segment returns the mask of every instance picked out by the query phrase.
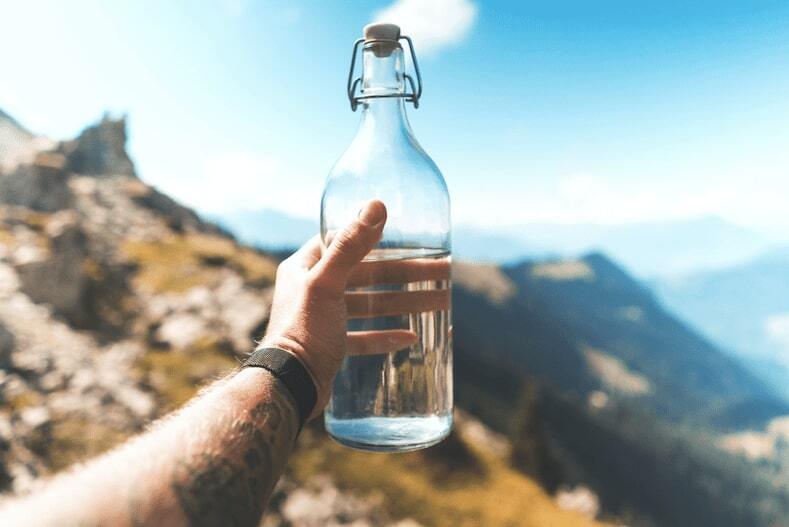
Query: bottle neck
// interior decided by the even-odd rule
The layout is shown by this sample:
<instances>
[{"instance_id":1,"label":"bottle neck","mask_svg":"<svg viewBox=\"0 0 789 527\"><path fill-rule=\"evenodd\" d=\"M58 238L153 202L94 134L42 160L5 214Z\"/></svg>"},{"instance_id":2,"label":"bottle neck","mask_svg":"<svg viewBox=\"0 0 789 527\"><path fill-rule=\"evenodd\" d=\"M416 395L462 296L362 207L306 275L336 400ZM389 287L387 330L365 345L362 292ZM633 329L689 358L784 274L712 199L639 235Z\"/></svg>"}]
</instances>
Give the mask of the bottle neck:
<instances>
[{"instance_id":1,"label":"bottle neck","mask_svg":"<svg viewBox=\"0 0 789 527\"><path fill-rule=\"evenodd\" d=\"M360 131L364 135L371 134L377 140L385 140L412 136L405 110L404 98L405 88L403 50L399 47L382 50L373 46L364 50L363 57L362 88L362 96L375 96L361 100L362 116Z\"/></svg>"}]
</instances>

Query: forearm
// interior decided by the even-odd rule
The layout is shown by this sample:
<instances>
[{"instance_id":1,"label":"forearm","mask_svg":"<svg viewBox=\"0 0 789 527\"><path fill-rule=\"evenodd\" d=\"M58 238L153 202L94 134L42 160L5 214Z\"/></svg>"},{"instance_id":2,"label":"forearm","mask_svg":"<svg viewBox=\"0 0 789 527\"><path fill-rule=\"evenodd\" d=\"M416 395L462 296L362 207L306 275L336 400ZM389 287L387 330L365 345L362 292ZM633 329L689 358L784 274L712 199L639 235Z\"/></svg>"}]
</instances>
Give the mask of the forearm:
<instances>
[{"instance_id":1,"label":"forearm","mask_svg":"<svg viewBox=\"0 0 789 527\"><path fill-rule=\"evenodd\" d=\"M247 368L213 386L193 402L156 425L147 433L73 473L55 479L40 493L15 503L0 515L0 525L223 525L234 526L257 525L266 502L287 461L298 430L299 414L287 389L268 372L258 368Z\"/></svg>"}]
</instances>

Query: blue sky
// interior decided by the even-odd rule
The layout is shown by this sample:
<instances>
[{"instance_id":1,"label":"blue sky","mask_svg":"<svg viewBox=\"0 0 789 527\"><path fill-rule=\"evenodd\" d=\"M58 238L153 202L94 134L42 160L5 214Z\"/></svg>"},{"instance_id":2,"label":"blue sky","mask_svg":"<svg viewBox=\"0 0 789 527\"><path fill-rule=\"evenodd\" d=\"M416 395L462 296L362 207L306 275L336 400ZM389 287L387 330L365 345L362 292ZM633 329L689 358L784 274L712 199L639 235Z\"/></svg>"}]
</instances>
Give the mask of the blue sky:
<instances>
[{"instance_id":1,"label":"blue sky","mask_svg":"<svg viewBox=\"0 0 789 527\"><path fill-rule=\"evenodd\" d=\"M426 86L421 108L409 113L416 135L444 172L452 195L455 221L480 225L509 225L535 221L615 223L715 215L789 239L789 66L789 2L681 2L410 0L355 2L252 0L189 2L0 1L0 106L36 132L59 138L70 137L106 112L129 115L130 147L142 178L207 213L246 208L275 208L306 217L316 217L323 178L353 136L359 118L349 110L344 89L351 46L364 24L378 18L395 19L414 37Z\"/></svg>"}]
</instances>

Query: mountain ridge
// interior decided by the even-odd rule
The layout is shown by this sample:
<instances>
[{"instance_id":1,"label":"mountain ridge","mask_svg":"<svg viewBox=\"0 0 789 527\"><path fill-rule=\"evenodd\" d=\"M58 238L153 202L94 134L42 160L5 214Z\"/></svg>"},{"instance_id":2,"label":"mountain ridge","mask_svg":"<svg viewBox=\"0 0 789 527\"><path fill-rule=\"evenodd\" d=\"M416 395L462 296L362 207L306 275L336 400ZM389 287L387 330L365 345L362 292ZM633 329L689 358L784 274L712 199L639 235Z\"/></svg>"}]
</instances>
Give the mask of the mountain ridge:
<instances>
[{"instance_id":1,"label":"mountain ridge","mask_svg":"<svg viewBox=\"0 0 789 527\"><path fill-rule=\"evenodd\" d=\"M583 254L596 251L608 254L638 276L648 278L680 275L687 272L710 270L744 262L777 244L774 240L751 230L731 223L717 216L702 216L680 220L650 221L612 225L585 223L571 224L534 223L508 227L492 227L486 228L462 224L456 226L453 233L453 253L464 260L509 265L523 259L552 257L575 258ZM269 209L259 209L208 215L211 219L237 233L245 242L261 247L283 248L299 246L317 231L317 218L312 220ZM270 220L279 227L275 232L268 231L265 227Z\"/></svg>"}]
</instances>

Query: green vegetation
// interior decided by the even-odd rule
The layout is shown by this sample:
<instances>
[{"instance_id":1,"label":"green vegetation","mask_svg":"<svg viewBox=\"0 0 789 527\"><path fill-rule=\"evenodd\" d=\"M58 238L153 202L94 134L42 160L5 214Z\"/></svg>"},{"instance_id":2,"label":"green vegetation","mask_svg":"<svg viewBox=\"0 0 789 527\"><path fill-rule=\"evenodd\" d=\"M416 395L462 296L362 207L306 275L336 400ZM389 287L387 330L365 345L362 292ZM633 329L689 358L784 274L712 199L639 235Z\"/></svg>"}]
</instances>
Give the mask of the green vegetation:
<instances>
[{"instance_id":1,"label":"green vegetation","mask_svg":"<svg viewBox=\"0 0 789 527\"><path fill-rule=\"evenodd\" d=\"M715 445L713 435L700 428L685 428L669 425L625 399L612 396L606 409L591 411L583 401L547 382L521 376L505 365L459 345L456 349L455 385L458 404L512 438L512 465L535 478L551 493L562 485L585 485L597 492L604 512L631 526L680 525L709 526L781 526L789 507L789 488L761 468L720 451Z\"/></svg>"},{"instance_id":2,"label":"green vegetation","mask_svg":"<svg viewBox=\"0 0 789 527\"><path fill-rule=\"evenodd\" d=\"M173 235L162 240L152 241L139 240L126 242L122 247L124 257L138 266L136 281L143 288L153 292L183 292L195 286L212 284L219 278L222 266L235 269L250 283L262 286L270 285L273 281L276 271L276 263L268 257L251 249L240 247L230 239L214 235L198 234Z\"/></svg>"},{"instance_id":3,"label":"green vegetation","mask_svg":"<svg viewBox=\"0 0 789 527\"><path fill-rule=\"evenodd\" d=\"M66 416L54 419L51 426L51 430L44 454L44 458L53 472L62 470L76 463L88 460L109 450L119 444L129 436L130 431L120 430L92 419L81 417Z\"/></svg>"},{"instance_id":4,"label":"green vegetation","mask_svg":"<svg viewBox=\"0 0 789 527\"><path fill-rule=\"evenodd\" d=\"M141 357L135 368L143 383L151 387L159 398L159 408L162 413L175 409L188 401L208 379L217 379L233 370L239 364L221 344L208 337L199 339L187 350L151 350Z\"/></svg>"},{"instance_id":5,"label":"green vegetation","mask_svg":"<svg viewBox=\"0 0 789 527\"><path fill-rule=\"evenodd\" d=\"M381 502L388 514L395 518L410 517L427 526L528 526L577 527L601 525L574 512L561 510L535 482L507 466L505 462L453 435L442 443L428 450L404 454L363 453L340 446L329 440L319 426L312 426L304 431L291 465L295 478L303 481L317 474L328 473L339 486L370 497L384 496Z\"/></svg>"},{"instance_id":6,"label":"green vegetation","mask_svg":"<svg viewBox=\"0 0 789 527\"><path fill-rule=\"evenodd\" d=\"M560 510L538 484L493 456L453 435L445 442L426 451L399 455L369 454L344 448L329 440L318 423L306 428L299 440L299 445L290 465L290 470L297 481L306 481L318 474L329 474L338 486L364 496L386 496L380 502L390 516L397 518L411 517L426 525L445 526L477 525L578 527L600 525L574 512ZM177 407L186 402L206 380L218 377L232 370L237 364L217 342L205 338L187 350L151 350L143 356L135 367L144 382L156 392L163 412ZM61 457L69 462L76 460L70 447L78 445L80 437L75 435L73 444L68 442L67 427L57 445ZM96 431L97 444L89 448L95 452L110 443L101 429Z\"/></svg>"}]
</instances>

